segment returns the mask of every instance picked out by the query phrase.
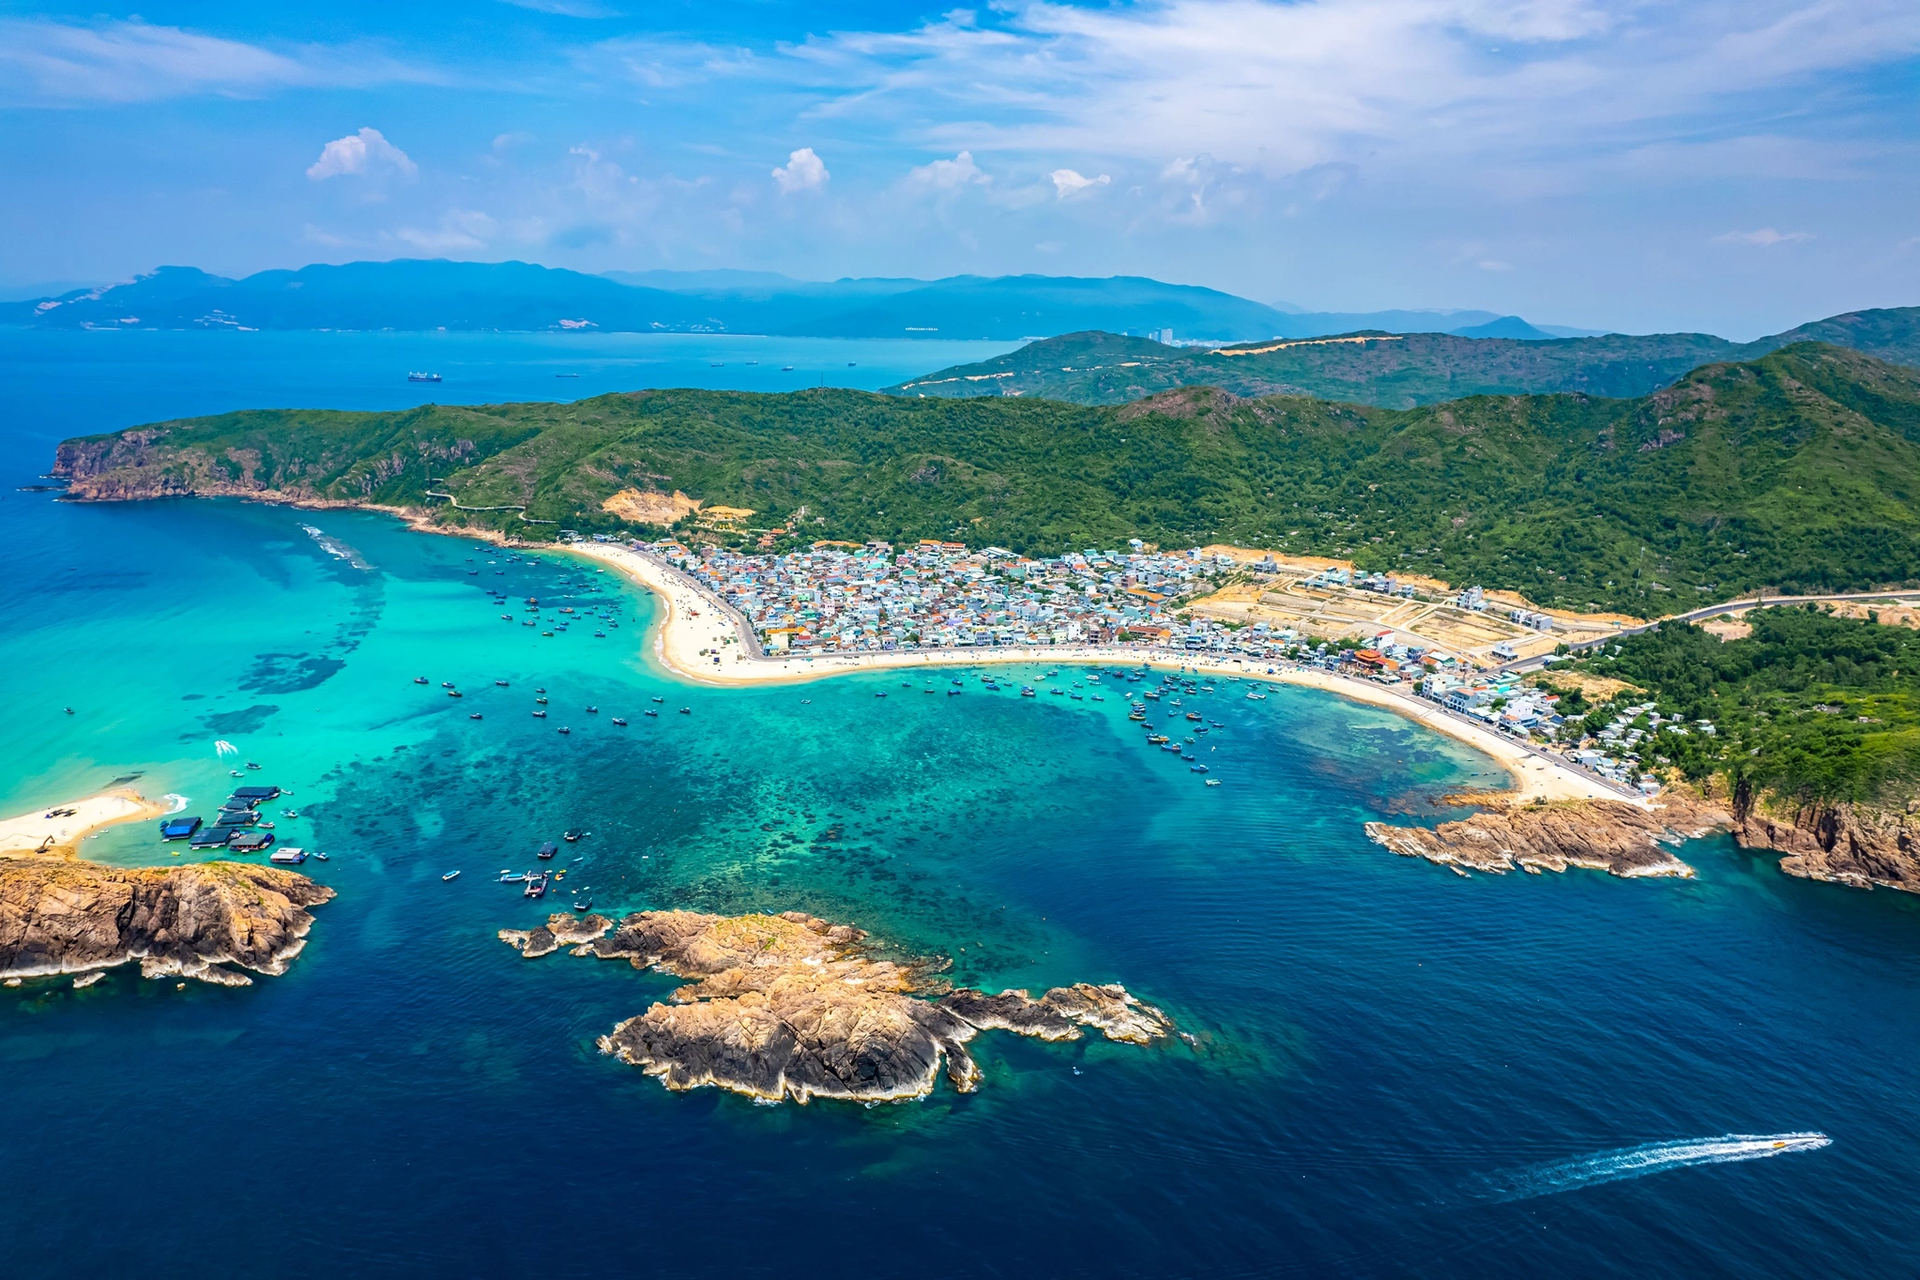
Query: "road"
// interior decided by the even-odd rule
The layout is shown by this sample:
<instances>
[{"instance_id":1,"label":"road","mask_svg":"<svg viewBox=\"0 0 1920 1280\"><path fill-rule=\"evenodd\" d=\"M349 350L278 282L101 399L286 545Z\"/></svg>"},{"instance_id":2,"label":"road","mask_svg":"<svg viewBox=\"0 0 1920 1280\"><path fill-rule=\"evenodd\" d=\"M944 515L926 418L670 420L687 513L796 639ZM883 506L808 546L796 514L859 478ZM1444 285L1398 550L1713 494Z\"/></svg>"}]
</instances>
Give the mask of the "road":
<instances>
[{"instance_id":1,"label":"road","mask_svg":"<svg viewBox=\"0 0 1920 1280\"><path fill-rule=\"evenodd\" d=\"M1634 627L1623 628L1609 635L1569 645L1570 650L1578 652L1610 644L1622 637L1650 631L1668 622L1692 623L1765 605L1789 605L1879 600L1895 600L1920 605L1920 588L1892 591L1845 593L1821 595L1763 595L1706 606ZM1545 666L1553 655L1543 655L1519 660L1492 669L1491 674L1515 674L1537 670Z\"/></svg>"}]
</instances>

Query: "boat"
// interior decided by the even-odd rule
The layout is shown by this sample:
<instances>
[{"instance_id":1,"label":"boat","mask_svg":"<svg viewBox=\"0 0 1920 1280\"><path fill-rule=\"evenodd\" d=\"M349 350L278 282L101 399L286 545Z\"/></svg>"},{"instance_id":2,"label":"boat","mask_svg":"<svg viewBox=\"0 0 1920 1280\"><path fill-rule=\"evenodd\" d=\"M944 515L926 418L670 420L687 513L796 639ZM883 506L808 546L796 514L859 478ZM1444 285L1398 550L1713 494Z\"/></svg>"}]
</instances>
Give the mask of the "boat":
<instances>
[{"instance_id":1,"label":"boat","mask_svg":"<svg viewBox=\"0 0 1920 1280\"><path fill-rule=\"evenodd\" d=\"M546 718L547 714L545 710L536 709L531 714L536 718Z\"/></svg>"},{"instance_id":2,"label":"boat","mask_svg":"<svg viewBox=\"0 0 1920 1280\"><path fill-rule=\"evenodd\" d=\"M436 373L418 372L408 372L407 381L411 383L439 383L443 381L442 376Z\"/></svg>"},{"instance_id":3,"label":"boat","mask_svg":"<svg viewBox=\"0 0 1920 1280\"><path fill-rule=\"evenodd\" d=\"M598 709L597 705L588 705L585 710L590 714L598 714Z\"/></svg>"},{"instance_id":4,"label":"boat","mask_svg":"<svg viewBox=\"0 0 1920 1280\"><path fill-rule=\"evenodd\" d=\"M1200 722L1204 718L1197 713L1189 711L1185 715L1185 719L1189 721Z\"/></svg>"},{"instance_id":5,"label":"boat","mask_svg":"<svg viewBox=\"0 0 1920 1280\"><path fill-rule=\"evenodd\" d=\"M613 725L621 727L627 726L628 722L625 718L615 717L610 721Z\"/></svg>"},{"instance_id":6,"label":"boat","mask_svg":"<svg viewBox=\"0 0 1920 1280\"><path fill-rule=\"evenodd\" d=\"M1267 695L1263 693L1249 691L1245 696L1247 700L1266 700Z\"/></svg>"},{"instance_id":7,"label":"boat","mask_svg":"<svg viewBox=\"0 0 1920 1280\"><path fill-rule=\"evenodd\" d=\"M1205 785L1209 787L1213 787L1221 785L1220 780L1214 779L1207 779Z\"/></svg>"},{"instance_id":8,"label":"boat","mask_svg":"<svg viewBox=\"0 0 1920 1280\"><path fill-rule=\"evenodd\" d=\"M548 699L544 696L536 697L536 703L540 705L548 705Z\"/></svg>"},{"instance_id":9,"label":"boat","mask_svg":"<svg viewBox=\"0 0 1920 1280\"><path fill-rule=\"evenodd\" d=\"M482 713L477 712L473 713L470 713L469 720L479 720L483 719Z\"/></svg>"},{"instance_id":10,"label":"boat","mask_svg":"<svg viewBox=\"0 0 1920 1280\"><path fill-rule=\"evenodd\" d=\"M684 707L679 709L679 713L684 715L686 714L690 714L690 707Z\"/></svg>"},{"instance_id":11,"label":"boat","mask_svg":"<svg viewBox=\"0 0 1920 1280\"><path fill-rule=\"evenodd\" d=\"M556 731L563 735L570 734L570 727L566 726L562 726Z\"/></svg>"},{"instance_id":12,"label":"boat","mask_svg":"<svg viewBox=\"0 0 1920 1280\"><path fill-rule=\"evenodd\" d=\"M651 699L651 701L656 704L660 704L664 701L663 697L656 696Z\"/></svg>"},{"instance_id":13,"label":"boat","mask_svg":"<svg viewBox=\"0 0 1920 1280\"><path fill-rule=\"evenodd\" d=\"M557 378L579 378L581 375L577 373L557 373L553 376Z\"/></svg>"},{"instance_id":14,"label":"boat","mask_svg":"<svg viewBox=\"0 0 1920 1280\"><path fill-rule=\"evenodd\" d=\"M1203 774L1209 772L1209 767L1203 764L1194 763L1190 769L1191 772Z\"/></svg>"},{"instance_id":15,"label":"boat","mask_svg":"<svg viewBox=\"0 0 1920 1280\"><path fill-rule=\"evenodd\" d=\"M582 829L569 829L564 832L563 837L567 842L571 843L576 842L588 832Z\"/></svg>"},{"instance_id":16,"label":"boat","mask_svg":"<svg viewBox=\"0 0 1920 1280\"><path fill-rule=\"evenodd\" d=\"M451 698L459 698L463 697L462 692L456 689L449 690L447 695Z\"/></svg>"},{"instance_id":17,"label":"boat","mask_svg":"<svg viewBox=\"0 0 1920 1280\"><path fill-rule=\"evenodd\" d=\"M458 870L453 870L443 874L441 878L443 882L450 881L458 877L462 873Z\"/></svg>"},{"instance_id":18,"label":"boat","mask_svg":"<svg viewBox=\"0 0 1920 1280\"><path fill-rule=\"evenodd\" d=\"M1020 696L1028 698L1035 697L1037 693L1031 686L1021 688Z\"/></svg>"},{"instance_id":19,"label":"boat","mask_svg":"<svg viewBox=\"0 0 1920 1280\"><path fill-rule=\"evenodd\" d=\"M509 869L503 869L500 875L500 883L507 883L520 882L527 879L530 873L514 873Z\"/></svg>"},{"instance_id":20,"label":"boat","mask_svg":"<svg viewBox=\"0 0 1920 1280\"><path fill-rule=\"evenodd\" d=\"M582 901L576 901L572 903L572 909L576 911L586 911L592 908L592 899L587 899Z\"/></svg>"},{"instance_id":21,"label":"boat","mask_svg":"<svg viewBox=\"0 0 1920 1280\"><path fill-rule=\"evenodd\" d=\"M298 811L291 809L283 809L281 816L290 819L299 818Z\"/></svg>"},{"instance_id":22,"label":"boat","mask_svg":"<svg viewBox=\"0 0 1920 1280\"><path fill-rule=\"evenodd\" d=\"M413 682L419 685L425 685L429 683L427 676L416 676Z\"/></svg>"},{"instance_id":23,"label":"boat","mask_svg":"<svg viewBox=\"0 0 1920 1280\"><path fill-rule=\"evenodd\" d=\"M495 679L494 684L498 687L508 687L509 683L507 680L501 679Z\"/></svg>"},{"instance_id":24,"label":"boat","mask_svg":"<svg viewBox=\"0 0 1920 1280\"><path fill-rule=\"evenodd\" d=\"M791 365L782 365L782 371L793 371L795 367Z\"/></svg>"},{"instance_id":25,"label":"boat","mask_svg":"<svg viewBox=\"0 0 1920 1280\"><path fill-rule=\"evenodd\" d=\"M442 681L441 688L451 690L455 688L454 683L449 681Z\"/></svg>"},{"instance_id":26,"label":"boat","mask_svg":"<svg viewBox=\"0 0 1920 1280\"><path fill-rule=\"evenodd\" d=\"M523 893L526 898L536 899L543 897L548 887L549 877L543 873L538 875L529 875L526 880L526 885Z\"/></svg>"},{"instance_id":27,"label":"boat","mask_svg":"<svg viewBox=\"0 0 1920 1280\"><path fill-rule=\"evenodd\" d=\"M648 709L644 711L644 715L648 717L657 717L658 711L654 709Z\"/></svg>"},{"instance_id":28,"label":"boat","mask_svg":"<svg viewBox=\"0 0 1920 1280\"><path fill-rule=\"evenodd\" d=\"M557 842L548 841L541 844L537 850L536 857L540 859L552 859L558 851Z\"/></svg>"},{"instance_id":29,"label":"boat","mask_svg":"<svg viewBox=\"0 0 1920 1280\"><path fill-rule=\"evenodd\" d=\"M269 855L269 861L276 864L285 865L298 865L304 862L307 856L304 850L297 847L282 847Z\"/></svg>"},{"instance_id":30,"label":"boat","mask_svg":"<svg viewBox=\"0 0 1920 1280\"><path fill-rule=\"evenodd\" d=\"M323 861L329 861L329 855L321 851L316 851L311 855L318 860Z\"/></svg>"}]
</instances>

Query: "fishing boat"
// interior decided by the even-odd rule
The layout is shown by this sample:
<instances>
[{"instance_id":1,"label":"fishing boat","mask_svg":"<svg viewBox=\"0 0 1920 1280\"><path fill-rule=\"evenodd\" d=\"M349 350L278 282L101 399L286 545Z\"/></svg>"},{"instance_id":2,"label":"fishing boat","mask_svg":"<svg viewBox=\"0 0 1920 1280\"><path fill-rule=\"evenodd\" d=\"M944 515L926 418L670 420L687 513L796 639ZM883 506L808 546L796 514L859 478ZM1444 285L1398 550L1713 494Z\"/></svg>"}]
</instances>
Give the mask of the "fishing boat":
<instances>
[{"instance_id":1,"label":"fishing boat","mask_svg":"<svg viewBox=\"0 0 1920 1280\"><path fill-rule=\"evenodd\" d=\"M597 705L588 705L585 709L588 714L597 714L599 709L598 709Z\"/></svg>"},{"instance_id":2,"label":"fishing boat","mask_svg":"<svg viewBox=\"0 0 1920 1280\"><path fill-rule=\"evenodd\" d=\"M507 680L501 679L495 679L494 684L498 687L508 687L509 683Z\"/></svg>"},{"instance_id":3,"label":"fishing boat","mask_svg":"<svg viewBox=\"0 0 1920 1280\"><path fill-rule=\"evenodd\" d=\"M440 683L442 688L451 690L455 688L454 682L444 681Z\"/></svg>"},{"instance_id":4,"label":"fishing boat","mask_svg":"<svg viewBox=\"0 0 1920 1280\"><path fill-rule=\"evenodd\" d=\"M664 701L663 697L657 696L651 698L651 701L656 704L660 704Z\"/></svg>"},{"instance_id":5,"label":"fishing boat","mask_svg":"<svg viewBox=\"0 0 1920 1280\"><path fill-rule=\"evenodd\" d=\"M628 722L625 718L615 717L610 720L613 725L623 727L627 726Z\"/></svg>"},{"instance_id":6,"label":"fishing boat","mask_svg":"<svg viewBox=\"0 0 1920 1280\"><path fill-rule=\"evenodd\" d=\"M562 726L556 731L563 735L570 734L570 727Z\"/></svg>"},{"instance_id":7,"label":"fishing boat","mask_svg":"<svg viewBox=\"0 0 1920 1280\"><path fill-rule=\"evenodd\" d=\"M456 689L448 690L447 696L451 698L459 698L463 697L462 692Z\"/></svg>"},{"instance_id":8,"label":"fishing boat","mask_svg":"<svg viewBox=\"0 0 1920 1280\"><path fill-rule=\"evenodd\" d=\"M649 708L645 710L643 714L648 717L652 717L657 718L658 714L659 714L657 710Z\"/></svg>"},{"instance_id":9,"label":"fishing boat","mask_svg":"<svg viewBox=\"0 0 1920 1280\"><path fill-rule=\"evenodd\" d=\"M329 855L321 851L316 851L311 855L318 860L323 861L329 861Z\"/></svg>"},{"instance_id":10,"label":"fishing boat","mask_svg":"<svg viewBox=\"0 0 1920 1280\"><path fill-rule=\"evenodd\" d=\"M546 718L547 714L546 710L536 709L531 713L534 718Z\"/></svg>"},{"instance_id":11,"label":"fishing boat","mask_svg":"<svg viewBox=\"0 0 1920 1280\"><path fill-rule=\"evenodd\" d=\"M1267 696L1265 693L1254 692L1250 691L1245 696L1247 700L1266 700Z\"/></svg>"},{"instance_id":12,"label":"fishing boat","mask_svg":"<svg viewBox=\"0 0 1920 1280\"><path fill-rule=\"evenodd\" d=\"M564 832L563 837L567 842L571 843L576 842L586 834L589 834L583 829L569 829Z\"/></svg>"},{"instance_id":13,"label":"fishing boat","mask_svg":"<svg viewBox=\"0 0 1920 1280\"><path fill-rule=\"evenodd\" d=\"M536 703L540 705L547 705L549 700L544 696L536 697Z\"/></svg>"},{"instance_id":14,"label":"fishing boat","mask_svg":"<svg viewBox=\"0 0 1920 1280\"><path fill-rule=\"evenodd\" d=\"M1032 687L1028 686L1022 688L1020 695L1022 697L1028 698L1037 697L1036 692Z\"/></svg>"},{"instance_id":15,"label":"fishing boat","mask_svg":"<svg viewBox=\"0 0 1920 1280\"><path fill-rule=\"evenodd\" d=\"M429 683L427 676L416 676L413 682L418 685L425 685Z\"/></svg>"},{"instance_id":16,"label":"fishing boat","mask_svg":"<svg viewBox=\"0 0 1920 1280\"><path fill-rule=\"evenodd\" d=\"M690 707L683 706L679 710L679 714L690 715Z\"/></svg>"},{"instance_id":17,"label":"fishing boat","mask_svg":"<svg viewBox=\"0 0 1920 1280\"><path fill-rule=\"evenodd\" d=\"M572 910L583 912L590 910L592 906L592 899L578 901L572 903Z\"/></svg>"},{"instance_id":18,"label":"fishing boat","mask_svg":"<svg viewBox=\"0 0 1920 1280\"><path fill-rule=\"evenodd\" d=\"M556 842L548 841L541 844L537 850L536 857L540 859L552 859L558 851L558 846Z\"/></svg>"},{"instance_id":19,"label":"fishing boat","mask_svg":"<svg viewBox=\"0 0 1920 1280\"><path fill-rule=\"evenodd\" d=\"M462 873L458 870L452 870L442 875L443 882L450 881L458 877Z\"/></svg>"},{"instance_id":20,"label":"fishing boat","mask_svg":"<svg viewBox=\"0 0 1920 1280\"><path fill-rule=\"evenodd\" d=\"M470 713L469 720L479 720L483 719L482 713L474 712L476 713Z\"/></svg>"}]
</instances>

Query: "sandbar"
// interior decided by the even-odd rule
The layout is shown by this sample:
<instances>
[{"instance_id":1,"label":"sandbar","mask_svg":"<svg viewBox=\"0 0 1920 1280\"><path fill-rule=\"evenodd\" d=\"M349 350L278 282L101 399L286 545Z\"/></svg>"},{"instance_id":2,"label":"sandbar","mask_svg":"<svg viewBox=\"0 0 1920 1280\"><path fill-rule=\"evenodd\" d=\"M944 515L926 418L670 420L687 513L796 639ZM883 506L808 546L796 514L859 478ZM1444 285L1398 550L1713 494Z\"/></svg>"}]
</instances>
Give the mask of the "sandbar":
<instances>
[{"instance_id":1,"label":"sandbar","mask_svg":"<svg viewBox=\"0 0 1920 1280\"><path fill-rule=\"evenodd\" d=\"M140 819L156 819L169 813L168 806L150 801L130 789L115 789L82 799L45 807L0 822L0 856L48 855L65 857L74 855L82 838L105 827Z\"/></svg>"}]
</instances>

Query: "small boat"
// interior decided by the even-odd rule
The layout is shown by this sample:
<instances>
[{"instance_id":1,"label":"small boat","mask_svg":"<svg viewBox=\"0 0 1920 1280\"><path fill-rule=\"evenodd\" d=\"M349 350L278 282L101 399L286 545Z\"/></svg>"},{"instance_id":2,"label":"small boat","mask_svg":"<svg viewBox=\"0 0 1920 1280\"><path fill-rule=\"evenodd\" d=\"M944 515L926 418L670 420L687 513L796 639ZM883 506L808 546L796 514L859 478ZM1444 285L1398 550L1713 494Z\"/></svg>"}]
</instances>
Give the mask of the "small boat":
<instances>
[{"instance_id":1,"label":"small boat","mask_svg":"<svg viewBox=\"0 0 1920 1280\"><path fill-rule=\"evenodd\" d=\"M884 691L877 691L874 696L878 698L884 698L888 696L888 693Z\"/></svg>"},{"instance_id":2,"label":"small boat","mask_svg":"<svg viewBox=\"0 0 1920 1280\"><path fill-rule=\"evenodd\" d=\"M1267 695L1263 693L1249 691L1245 696L1247 700L1266 700Z\"/></svg>"},{"instance_id":3,"label":"small boat","mask_svg":"<svg viewBox=\"0 0 1920 1280\"><path fill-rule=\"evenodd\" d=\"M644 711L644 715L648 717L657 717L659 711L652 709L648 709Z\"/></svg>"},{"instance_id":4,"label":"small boat","mask_svg":"<svg viewBox=\"0 0 1920 1280\"><path fill-rule=\"evenodd\" d=\"M568 843L576 842L588 832L582 829L568 829L563 833L563 837Z\"/></svg>"},{"instance_id":5,"label":"small boat","mask_svg":"<svg viewBox=\"0 0 1920 1280\"><path fill-rule=\"evenodd\" d=\"M452 870L442 875L443 882L450 881L458 877L462 873L458 870Z\"/></svg>"},{"instance_id":6,"label":"small boat","mask_svg":"<svg viewBox=\"0 0 1920 1280\"><path fill-rule=\"evenodd\" d=\"M1207 779L1205 785L1209 787L1215 787L1221 785L1220 780L1214 779Z\"/></svg>"},{"instance_id":7,"label":"small boat","mask_svg":"<svg viewBox=\"0 0 1920 1280\"><path fill-rule=\"evenodd\" d=\"M656 696L651 699L652 703L659 704L664 702L663 697Z\"/></svg>"},{"instance_id":8,"label":"small boat","mask_svg":"<svg viewBox=\"0 0 1920 1280\"><path fill-rule=\"evenodd\" d=\"M781 371L793 371L795 367L791 365L783 365Z\"/></svg>"},{"instance_id":9,"label":"small boat","mask_svg":"<svg viewBox=\"0 0 1920 1280\"><path fill-rule=\"evenodd\" d=\"M262 768L260 764L251 761L247 762L245 767L249 770L258 770Z\"/></svg>"},{"instance_id":10,"label":"small boat","mask_svg":"<svg viewBox=\"0 0 1920 1280\"><path fill-rule=\"evenodd\" d=\"M537 899L543 897L548 887L549 877L543 874L537 876L528 875L523 893L526 898Z\"/></svg>"},{"instance_id":11,"label":"small boat","mask_svg":"<svg viewBox=\"0 0 1920 1280\"><path fill-rule=\"evenodd\" d=\"M500 883L520 882L526 880L530 873L514 873L509 869L503 869L500 875Z\"/></svg>"},{"instance_id":12,"label":"small boat","mask_svg":"<svg viewBox=\"0 0 1920 1280\"><path fill-rule=\"evenodd\" d=\"M558 851L558 844L550 840L541 844L537 850L536 857L540 859L552 859Z\"/></svg>"},{"instance_id":13,"label":"small boat","mask_svg":"<svg viewBox=\"0 0 1920 1280\"><path fill-rule=\"evenodd\" d=\"M470 713L469 718L476 721L484 718L481 712Z\"/></svg>"},{"instance_id":14,"label":"small boat","mask_svg":"<svg viewBox=\"0 0 1920 1280\"><path fill-rule=\"evenodd\" d=\"M557 378L571 378L578 379L581 375L577 373L557 373L553 376Z\"/></svg>"},{"instance_id":15,"label":"small boat","mask_svg":"<svg viewBox=\"0 0 1920 1280\"><path fill-rule=\"evenodd\" d=\"M439 383L443 381L442 376L436 373L420 372L408 372L407 381L411 383Z\"/></svg>"},{"instance_id":16,"label":"small boat","mask_svg":"<svg viewBox=\"0 0 1920 1280\"><path fill-rule=\"evenodd\" d=\"M455 688L454 682L444 681L440 684L442 688L451 690L451 689Z\"/></svg>"},{"instance_id":17,"label":"small boat","mask_svg":"<svg viewBox=\"0 0 1920 1280\"><path fill-rule=\"evenodd\" d=\"M462 692L456 689L449 690L447 695L451 698L459 698L463 697Z\"/></svg>"},{"instance_id":18,"label":"small boat","mask_svg":"<svg viewBox=\"0 0 1920 1280\"><path fill-rule=\"evenodd\" d=\"M283 809L281 816L289 819L298 818L299 815L297 811L292 809Z\"/></svg>"},{"instance_id":19,"label":"small boat","mask_svg":"<svg viewBox=\"0 0 1920 1280\"><path fill-rule=\"evenodd\" d=\"M625 718L615 717L610 722L615 726L623 727L627 726L628 722Z\"/></svg>"},{"instance_id":20,"label":"small boat","mask_svg":"<svg viewBox=\"0 0 1920 1280\"><path fill-rule=\"evenodd\" d=\"M585 710L590 714L597 714L598 710L597 705L588 705Z\"/></svg>"},{"instance_id":21,"label":"small boat","mask_svg":"<svg viewBox=\"0 0 1920 1280\"><path fill-rule=\"evenodd\" d=\"M539 705L548 705L548 698L544 696L536 697L536 703Z\"/></svg>"},{"instance_id":22,"label":"small boat","mask_svg":"<svg viewBox=\"0 0 1920 1280\"><path fill-rule=\"evenodd\" d=\"M572 903L572 910L583 912L590 910L592 906L592 899L588 899Z\"/></svg>"},{"instance_id":23,"label":"small boat","mask_svg":"<svg viewBox=\"0 0 1920 1280\"><path fill-rule=\"evenodd\" d=\"M1209 767L1202 764L1195 763L1190 767L1190 772L1203 774L1209 772Z\"/></svg>"},{"instance_id":24,"label":"small boat","mask_svg":"<svg viewBox=\"0 0 1920 1280\"><path fill-rule=\"evenodd\" d=\"M543 687L536 687L535 691L537 695L538 694L544 694L548 691Z\"/></svg>"},{"instance_id":25,"label":"small boat","mask_svg":"<svg viewBox=\"0 0 1920 1280\"><path fill-rule=\"evenodd\" d=\"M570 727L562 726L556 731L563 735L570 734Z\"/></svg>"},{"instance_id":26,"label":"small boat","mask_svg":"<svg viewBox=\"0 0 1920 1280\"><path fill-rule=\"evenodd\" d=\"M495 679L494 684L498 687L508 687L509 682L503 679Z\"/></svg>"},{"instance_id":27,"label":"small boat","mask_svg":"<svg viewBox=\"0 0 1920 1280\"><path fill-rule=\"evenodd\" d=\"M679 709L679 713L684 715L686 714L690 714L690 707L683 707Z\"/></svg>"},{"instance_id":28,"label":"small boat","mask_svg":"<svg viewBox=\"0 0 1920 1280\"><path fill-rule=\"evenodd\" d=\"M1021 688L1020 697L1031 698L1037 696L1035 690L1030 686Z\"/></svg>"},{"instance_id":29,"label":"small boat","mask_svg":"<svg viewBox=\"0 0 1920 1280\"><path fill-rule=\"evenodd\" d=\"M311 855L318 860L323 861L329 861L329 855L324 852L316 851Z\"/></svg>"},{"instance_id":30,"label":"small boat","mask_svg":"<svg viewBox=\"0 0 1920 1280\"><path fill-rule=\"evenodd\" d=\"M547 714L545 710L536 709L531 713L534 718L546 718Z\"/></svg>"},{"instance_id":31,"label":"small boat","mask_svg":"<svg viewBox=\"0 0 1920 1280\"><path fill-rule=\"evenodd\" d=\"M419 685L425 685L429 683L428 677L423 676L416 676L413 682Z\"/></svg>"}]
</instances>

